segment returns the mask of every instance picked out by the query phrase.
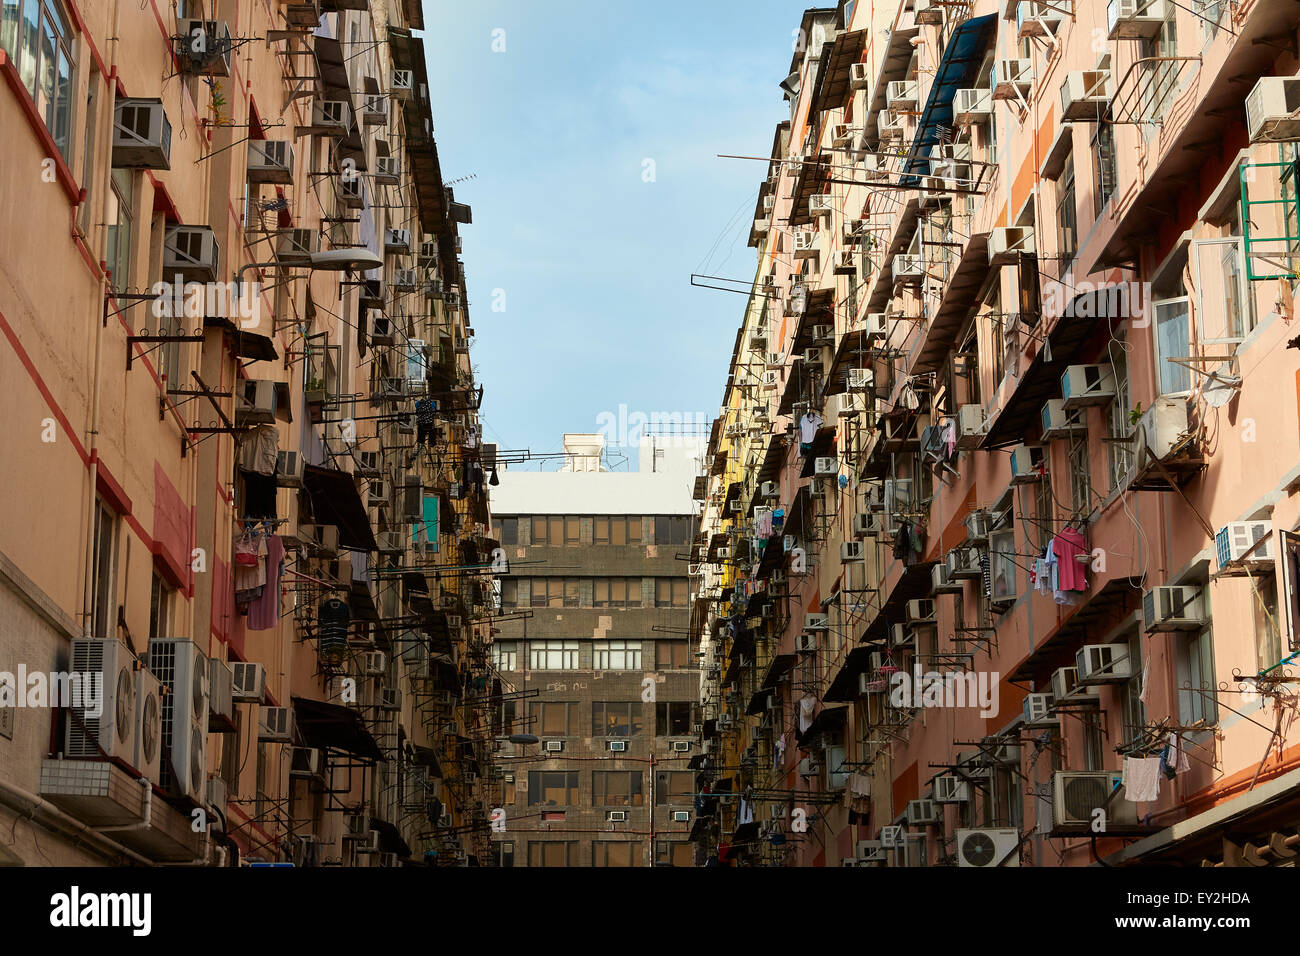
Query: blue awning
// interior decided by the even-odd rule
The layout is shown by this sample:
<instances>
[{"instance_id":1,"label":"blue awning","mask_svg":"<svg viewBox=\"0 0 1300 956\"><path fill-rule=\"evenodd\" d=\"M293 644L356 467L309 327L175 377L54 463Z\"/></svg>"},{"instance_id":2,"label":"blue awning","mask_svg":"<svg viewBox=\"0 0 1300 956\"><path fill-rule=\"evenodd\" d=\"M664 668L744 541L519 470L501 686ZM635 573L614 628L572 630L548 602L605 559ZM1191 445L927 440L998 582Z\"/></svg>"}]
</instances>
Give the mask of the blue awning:
<instances>
[{"instance_id":1,"label":"blue awning","mask_svg":"<svg viewBox=\"0 0 1300 956\"><path fill-rule=\"evenodd\" d=\"M971 18L958 26L946 46L906 161L901 186L916 187L919 183L918 173L928 170L930 148L940 142L940 128L953 125L953 104L956 90L970 87L996 27L996 14Z\"/></svg>"}]
</instances>

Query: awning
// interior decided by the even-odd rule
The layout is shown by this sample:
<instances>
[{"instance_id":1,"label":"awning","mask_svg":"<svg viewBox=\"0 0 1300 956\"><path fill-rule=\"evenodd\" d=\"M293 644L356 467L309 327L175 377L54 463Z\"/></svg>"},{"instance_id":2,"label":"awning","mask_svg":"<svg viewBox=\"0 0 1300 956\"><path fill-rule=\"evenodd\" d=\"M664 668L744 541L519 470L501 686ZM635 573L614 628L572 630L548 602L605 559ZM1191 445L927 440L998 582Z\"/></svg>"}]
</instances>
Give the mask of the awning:
<instances>
[{"instance_id":1,"label":"awning","mask_svg":"<svg viewBox=\"0 0 1300 956\"><path fill-rule=\"evenodd\" d=\"M777 654L770 662L761 685L763 689L771 689L783 675L792 669L797 661L797 654Z\"/></svg>"},{"instance_id":2,"label":"awning","mask_svg":"<svg viewBox=\"0 0 1300 956\"><path fill-rule=\"evenodd\" d=\"M1061 623L1017 665L1008 680L1013 683L1026 683L1035 685L1048 678L1056 668L1073 664L1075 652L1102 617L1120 617L1132 603L1135 607L1140 597L1141 579L1136 577L1120 577L1108 581L1092 595L1086 596L1069 617Z\"/></svg>"},{"instance_id":3,"label":"awning","mask_svg":"<svg viewBox=\"0 0 1300 956\"><path fill-rule=\"evenodd\" d=\"M944 285L943 293L933 317L921 332L921 338L913 354L911 373L920 374L939 370L966 317L978 304L977 297L989 273L987 245L988 233L978 233L971 236L962 248L961 257Z\"/></svg>"},{"instance_id":4,"label":"awning","mask_svg":"<svg viewBox=\"0 0 1300 956\"><path fill-rule=\"evenodd\" d=\"M756 716L762 713L766 708L766 703L771 693L771 691L761 689L754 692L751 696L746 709L747 716Z\"/></svg>"},{"instance_id":5,"label":"awning","mask_svg":"<svg viewBox=\"0 0 1300 956\"><path fill-rule=\"evenodd\" d=\"M953 102L957 89L971 87L996 29L996 14L967 19L957 27L949 38L914 135L904 169L904 174L916 174L928 169L930 148L940 141L941 129L953 127ZM918 175L909 175L900 180L901 185L916 186L919 182Z\"/></svg>"},{"instance_id":6,"label":"awning","mask_svg":"<svg viewBox=\"0 0 1300 956\"><path fill-rule=\"evenodd\" d=\"M899 24L898 29L887 31L887 43L875 81L871 88L873 92L864 125L867 142L874 146L878 143L878 116L886 104L886 92L889 81L903 79L915 51L910 41L919 35L920 27L911 21L910 25Z\"/></svg>"},{"instance_id":7,"label":"awning","mask_svg":"<svg viewBox=\"0 0 1300 956\"><path fill-rule=\"evenodd\" d=\"M294 710L294 721L307 747L315 749L332 749L345 751L363 759L383 760L383 755L373 737L367 729L359 712L348 707L296 696L292 698Z\"/></svg>"},{"instance_id":8,"label":"awning","mask_svg":"<svg viewBox=\"0 0 1300 956\"><path fill-rule=\"evenodd\" d=\"M834 676L823 699L826 702L846 702L856 700L858 696L858 677L867 671L872 651L879 648L868 646L857 646L851 650Z\"/></svg>"},{"instance_id":9,"label":"awning","mask_svg":"<svg viewBox=\"0 0 1300 956\"><path fill-rule=\"evenodd\" d=\"M370 829L379 833L380 837L380 852L394 853L400 858L409 858L411 853L410 847L402 837L397 827L385 820L371 816L370 821Z\"/></svg>"},{"instance_id":10,"label":"awning","mask_svg":"<svg viewBox=\"0 0 1300 956\"><path fill-rule=\"evenodd\" d=\"M884 641L887 637L889 624L904 620L904 610L908 601L932 596L932 577L931 570L936 562L919 562L904 567L897 581L884 597L880 611L872 620L864 632L861 643Z\"/></svg>"},{"instance_id":11,"label":"awning","mask_svg":"<svg viewBox=\"0 0 1300 956\"><path fill-rule=\"evenodd\" d=\"M416 190L420 224L424 232L438 235L440 260L444 263L455 263L455 228L449 220L437 146L433 134L432 114L423 41L412 36L408 30L388 30L389 52L395 68L412 70L413 92L401 103L406 137L405 163Z\"/></svg>"},{"instance_id":12,"label":"awning","mask_svg":"<svg viewBox=\"0 0 1300 956\"><path fill-rule=\"evenodd\" d=\"M441 779L442 773L437 754L434 749L418 745L412 745L411 764L426 767L431 778Z\"/></svg>"},{"instance_id":13,"label":"awning","mask_svg":"<svg viewBox=\"0 0 1300 956\"><path fill-rule=\"evenodd\" d=\"M896 218L897 227L878 261L874 252L870 257L876 273L870 281L866 313L883 313L893 294L892 260L895 255L905 252L909 246L918 226L919 199L915 194L908 192L901 211Z\"/></svg>"},{"instance_id":14,"label":"awning","mask_svg":"<svg viewBox=\"0 0 1300 956\"><path fill-rule=\"evenodd\" d=\"M818 431L805 458L801 472L801 478L813 477L816 459L830 456L834 449L836 433L836 427L822 426Z\"/></svg>"},{"instance_id":15,"label":"awning","mask_svg":"<svg viewBox=\"0 0 1300 956\"><path fill-rule=\"evenodd\" d=\"M315 522L319 524L336 525L339 529L339 544L346 548L369 551L378 550L369 517L353 476L346 472L314 465L305 465L303 471L303 484L310 497Z\"/></svg>"},{"instance_id":16,"label":"awning","mask_svg":"<svg viewBox=\"0 0 1300 956\"><path fill-rule=\"evenodd\" d=\"M1107 317L1070 315L1068 306L1065 314L1060 317L1046 337L1051 349L1041 347L1008 398L1007 403L993 421L981 445L983 449L995 448L1023 441L1040 431L1041 409L1048 399L1061 397L1061 377L1067 366L1076 363L1093 334L1105 334L1108 324ZM1094 311L1106 309L1112 297L1098 295L1089 300L1095 304ZM1050 351L1051 361L1044 359Z\"/></svg>"},{"instance_id":17,"label":"awning","mask_svg":"<svg viewBox=\"0 0 1300 956\"><path fill-rule=\"evenodd\" d=\"M809 111L809 116L815 116L827 110L843 107L850 93L851 66L860 60L865 44L866 30L840 33L834 41L828 55L823 52L823 57L826 61L826 72L820 83Z\"/></svg>"},{"instance_id":18,"label":"awning","mask_svg":"<svg viewBox=\"0 0 1300 956\"><path fill-rule=\"evenodd\" d=\"M840 337L830 369L826 377L826 382L823 394L828 396L842 393L847 390L848 371L852 368L873 368L876 360L881 353L870 344L865 327L847 331Z\"/></svg>"},{"instance_id":19,"label":"awning","mask_svg":"<svg viewBox=\"0 0 1300 956\"><path fill-rule=\"evenodd\" d=\"M797 741L800 747L804 746L810 741L823 734L836 731L845 725L849 708L845 703L836 705L823 707L805 732L797 734Z\"/></svg>"}]
</instances>

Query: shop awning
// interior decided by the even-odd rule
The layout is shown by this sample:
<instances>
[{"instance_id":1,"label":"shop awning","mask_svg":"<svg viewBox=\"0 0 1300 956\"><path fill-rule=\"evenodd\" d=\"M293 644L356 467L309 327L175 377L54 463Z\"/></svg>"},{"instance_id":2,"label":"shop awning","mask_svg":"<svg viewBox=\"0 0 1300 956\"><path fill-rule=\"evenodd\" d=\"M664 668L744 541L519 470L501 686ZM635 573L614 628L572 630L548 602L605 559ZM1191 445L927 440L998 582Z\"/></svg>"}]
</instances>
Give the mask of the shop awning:
<instances>
[{"instance_id":1,"label":"shop awning","mask_svg":"<svg viewBox=\"0 0 1300 956\"><path fill-rule=\"evenodd\" d=\"M378 550L369 517L353 476L347 472L306 464L303 470L303 484L311 499L313 515L317 524L336 525L339 529L339 544L346 548L369 551Z\"/></svg>"},{"instance_id":2,"label":"shop awning","mask_svg":"<svg viewBox=\"0 0 1300 956\"><path fill-rule=\"evenodd\" d=\"M348 707L317 700L294 696L292 700L294 711L294 721L307 747L315 749L331 749L344 751L362 759L383 760L383 755L373 737L367 729L359 712Z\"/></svg>"}]
</instances>

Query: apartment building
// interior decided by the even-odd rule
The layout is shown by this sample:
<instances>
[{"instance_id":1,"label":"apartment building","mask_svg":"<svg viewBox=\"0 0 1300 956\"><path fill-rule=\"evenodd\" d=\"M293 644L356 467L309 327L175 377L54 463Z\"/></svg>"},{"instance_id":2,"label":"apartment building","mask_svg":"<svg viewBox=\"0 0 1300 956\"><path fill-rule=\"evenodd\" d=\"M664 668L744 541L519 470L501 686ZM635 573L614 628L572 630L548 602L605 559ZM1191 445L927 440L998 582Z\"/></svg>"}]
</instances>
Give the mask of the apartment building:
<instances>
[{"instance_id":1,"label":"apartment building","mask_svg":"<svg viewBox=\"0 0 1300 956\"><path fill-rule=\"evenodd\" d=\"M749 238L759 257L700 483L699 602L690 626L705 648L702 790L711 793L694 836L703 856L730 865L893 866L1292 865L1298 837L1300 759L1289 680L1300 645L1300 383L1293 299L1297 274L1297 12L1287 3L905 1L808 9L783 88L791 115L777 127Z\"/></svg>"},{"instance_id":2,"label":"apartment building","mask_svg":"<svg viewBox=\"0 0 1300 956\"><path fill-rule=\"evenodd\" d=\"M698 662L688 632L688 545L693 533L692 486L702 456L702 442L673 436L645 437L640 444L636 471L606 470L604 438L599 434L565 434L561 471L501 471L493 495L493 533L508 558L508 572L497 574L501 611L490 650L502 682L499 706L500 749L496 759L501 789L489 796L499 817L493 837L494 863L504 866L692 866L694 850L688 841L694 814L694 762L699 757Z\"/></svg>"},{"instance_id":3,"label":"apartment building","mask_svg":"<svg viewBox=\"0 0 1300 956\"><path fill-rule=\"evenodd\" d=\"M0 239L0 371L8 404L0 469L10 502L0 526L0 857L15 863L368 866L487 863L488 712L480 700L491 671L473 620L489 610L486 470L493 451L477 439L478 390L468 363L470 326L458 229L471 215L441 179L420 30L431 27L416 0L189 0L161 3L8 0L0 13L0 127L7 131L0 194L7 229ZM37 695L25 675L47 675L54 688L71 676L103 695Z\"/></svg>"}]
</instances>

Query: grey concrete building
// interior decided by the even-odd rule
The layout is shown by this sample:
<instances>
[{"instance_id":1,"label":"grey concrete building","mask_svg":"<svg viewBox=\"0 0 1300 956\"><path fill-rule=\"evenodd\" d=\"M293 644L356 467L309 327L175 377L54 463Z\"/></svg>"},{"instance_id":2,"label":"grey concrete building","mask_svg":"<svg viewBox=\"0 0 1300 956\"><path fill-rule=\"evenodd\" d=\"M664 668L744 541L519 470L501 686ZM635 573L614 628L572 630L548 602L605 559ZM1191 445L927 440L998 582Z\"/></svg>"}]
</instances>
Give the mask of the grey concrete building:
<instances>
[{"instance_id":1,"label":"grey concrete building","mask_svg":"<svg viewBox=\"0 0 1300 956\"><path fill-rule=\"evenodd\" d=\"M503 772L494 805L504 811L504 830L492 833L497 864L507 866L691 866L689 835L693 817L694 774L687 765L697 752L698 663L688 639L688 544L693 528L692 484L702 452L701 444L676 438L643 438L637 471L607 471L601 465L603 442L600 435L565 435L565 467L555 472L502 472L494 494L494 532L509 560L509 573L498 576L502 614L491 648L503 683L501 734L536 734L538 744L501 744L497 755Z\"/></svg>"}]
</instances>

